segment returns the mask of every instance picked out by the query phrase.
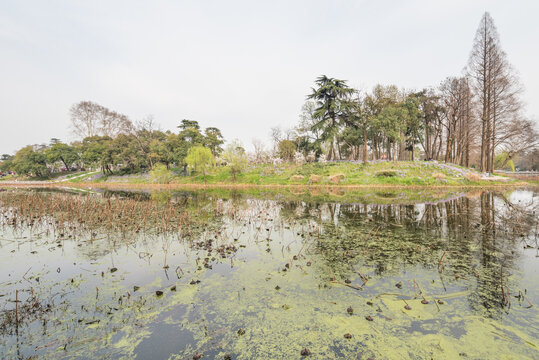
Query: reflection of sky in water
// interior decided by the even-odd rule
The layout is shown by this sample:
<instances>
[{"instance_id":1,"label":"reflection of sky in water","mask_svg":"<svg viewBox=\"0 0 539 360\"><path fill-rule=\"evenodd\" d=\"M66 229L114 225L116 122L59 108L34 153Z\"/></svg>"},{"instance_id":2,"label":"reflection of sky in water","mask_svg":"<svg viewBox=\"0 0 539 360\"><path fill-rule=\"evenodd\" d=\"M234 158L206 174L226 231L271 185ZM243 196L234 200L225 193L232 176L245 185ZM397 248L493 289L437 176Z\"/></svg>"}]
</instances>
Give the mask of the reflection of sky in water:
<instances>
[{"instance_id":1,"label":"reflection of sky in water","mask_svg":"<svg viewBox=\"0 0 539 360\"><path fill-rule=\"evenodd\" d=\"M503 354L532 359L539 333L537 248L524 249L524 241L532 242L535 225L521 223L537 221L531 201L534 191L515 191L506 197L514 206L512 213L505 209L502 195L489 193L459 196L432 204L392 205L272 200L242 198L231 200L199 196L188 211L196 215L199 208L212 216L214 225L194 229L191 238L180 239L175 235L129 234L123 237L101 235L92 240L87 236L62 240L42 229L16 231L4 224L0 233L0 310L12 310L15 289L24 302L35 292L39 301L54 307L37 321L21 324L17 334L12 326L3 327L0 351L12 358L40 355L46 358L166 358L191 358L197 354L221 360L228 353L234 358L299 358L300 349L308 346L314 358L371 356L387 359L409 358L456 358L490 358ZM501 270L504 274L503 285L510 291L511 305L504 301L499 288ZM215 249L221 246L235 246L223 259ZM521 290L535 306L529 309L526 300L514 298ZM524 237L509 231L516 222ZM157 290L164 292L160 298L154 294ZM240 327L246 331L244 335L237 334ZM352 305L353 316L345 311ZM413 310L403 309L407 302ZM343 338L349 332L353 340ZM523 213L516 211L526 204Z\"/></svg>"}]
</instances>

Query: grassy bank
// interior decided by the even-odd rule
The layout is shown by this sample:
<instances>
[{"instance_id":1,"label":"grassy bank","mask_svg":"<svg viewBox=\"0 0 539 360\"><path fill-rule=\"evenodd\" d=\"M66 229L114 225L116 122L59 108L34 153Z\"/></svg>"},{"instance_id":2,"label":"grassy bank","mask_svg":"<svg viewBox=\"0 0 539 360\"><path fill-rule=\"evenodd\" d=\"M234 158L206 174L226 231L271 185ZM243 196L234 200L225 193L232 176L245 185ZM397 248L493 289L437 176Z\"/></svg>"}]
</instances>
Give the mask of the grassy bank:
<instances>
[{"instance_id":1,"label":"grassy bank","mask_svg":"<svg viewBox=\"0 0 539 360\"><path fill-rule=\"evenodd\" d=\"M205 176L198 174L187 176L172 175L168 182L174 184L238 184L261 185L384 185L407 186L451 186L486 185L514 183L518 181L502 177L492 176L487 178L483 177L476 171L455 165L431 161L427 162L423 161L414 162L404 161L400 162L382 162L365 164L344 162L297 164L283 164L275 165L269 164L251 165L241 173L236 175L235 180L227 166L218 167ZM116 176L102 177L96 182L135 183L150 183L155 182L149 174L140 174L120 177ZM82 177L76 179L77 182L85 182L89 180Z\"/></svg>"},{"instance_id":2,"label":"grassy bank","mask_svg":"<svg viewBox=\"0 0 539 360\"><path fill-rule=\"evenodd\" d=\"M167 176L165 181L155 179L149 172L124 175L115 174L107 176L102 174L90 173L71 174L63 179L64 183L98 184L154 184L163 183L180 186L198 185L240 187L245 185L252 186L347 186L370 187L374 186L387 187L454 187L508 185L537 185L537 181L530 181L499 176L484 176L474 170L451 164L441 163L433 161L402 161L398 162L358 163L343 162L296 164L251 164L245 170L234 177L228 166L221 166L214 169L205 176L196 173L188 176L181 176L178 169L171 169Z\"/></svg>"}]
</instances>

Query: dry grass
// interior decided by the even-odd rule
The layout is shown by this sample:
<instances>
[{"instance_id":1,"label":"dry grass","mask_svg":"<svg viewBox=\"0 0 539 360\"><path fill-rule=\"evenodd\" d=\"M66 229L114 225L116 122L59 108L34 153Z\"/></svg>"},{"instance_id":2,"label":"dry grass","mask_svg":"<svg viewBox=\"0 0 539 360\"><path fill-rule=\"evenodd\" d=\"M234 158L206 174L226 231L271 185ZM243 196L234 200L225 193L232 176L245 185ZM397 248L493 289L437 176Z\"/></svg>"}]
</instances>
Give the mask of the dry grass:
<instances>
[{"instance_id":1,"label":"dry grass","mask_svg":"<svg viewBox=\"0 0 539 360\"><path fill-rule=\"evenodd\" d=\"M322 176L314 174L311 174L309 178L310 183L318 183L322 182Z\"/></svg>"},{"instance_id":2,"label":"dry grass","mask_svg":"<svg viewBox=\"0 0 539 360\"><path fill-rule=\"evenodd\" d=\"M137 233L141 231L146 232L150 231L159 233L178 232L185 228L191 223L191 219L181 206L176 206L171 202L160 203L155 201L142 201L138 199L124 198L105 198L101 196L89 195L79 195L56 193L39 193L31 191L0 192L0 210L5 221L10 225L16 226L23 225L52 228L61 237L73 236L82 232L94 232L101 228L107 231L126 233L133 232Z\"/></svg>"},{"instance_id":3,"label":"dry grass","mask_svg":"<svg viewBox=\"0 0 539 360\"><path fill-rule=\"evenodd\" d=\"M481 180L481 176L478 174L474 172L469 172L465 174L466 181L467 180L471 182L477 182Z\"/></svg>"},{"instance_id":4,"label":"dry grass","mask_svg":"<svg viewBox=\"0 0 539 360\"><path fill-rule=\"evenodd\" d=\"M446 179L446 175L443 173L437 172L439 173L433 173L432 177L438 180L444 180Z\"/></svg>"},{"instance_id":5,"label":"dry grass","mask_svg":"<svg viewBox=\"0 0 539 360\"><path fill-rule=\"evenodd\" d=\"M330 183L335 184L339 184L343 179L344 181L345 175L341 173L340 174L336 174L329 177L328 180Z\"/></svg>"}]
</instances>

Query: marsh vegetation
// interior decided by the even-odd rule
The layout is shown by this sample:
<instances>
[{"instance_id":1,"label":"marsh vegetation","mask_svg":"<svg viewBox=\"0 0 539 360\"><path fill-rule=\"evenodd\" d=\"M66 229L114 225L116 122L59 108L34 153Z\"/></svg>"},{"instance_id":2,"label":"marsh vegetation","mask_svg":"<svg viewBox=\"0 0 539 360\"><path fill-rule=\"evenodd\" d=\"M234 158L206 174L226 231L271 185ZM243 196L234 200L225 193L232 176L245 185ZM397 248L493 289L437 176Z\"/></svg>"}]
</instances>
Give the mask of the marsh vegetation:
<instances>
[{"instance_id":1,"label":"marsh vegetation","mask_svg":"<svg viewBox=\"0 0 539 360\"><path fill-rule=\"evenodd\" d=\"M27 189L10 189L0 192L0 352L5 358L24 359L112 358L117 359L236 359L317 358L378 359L533 358L537 353L539 295L537 225L539 194L534 190L447 192L364 191L359 193L293 193L289 190L246 192L216 190L208 192Z\"/></svg>"}]
</instances>

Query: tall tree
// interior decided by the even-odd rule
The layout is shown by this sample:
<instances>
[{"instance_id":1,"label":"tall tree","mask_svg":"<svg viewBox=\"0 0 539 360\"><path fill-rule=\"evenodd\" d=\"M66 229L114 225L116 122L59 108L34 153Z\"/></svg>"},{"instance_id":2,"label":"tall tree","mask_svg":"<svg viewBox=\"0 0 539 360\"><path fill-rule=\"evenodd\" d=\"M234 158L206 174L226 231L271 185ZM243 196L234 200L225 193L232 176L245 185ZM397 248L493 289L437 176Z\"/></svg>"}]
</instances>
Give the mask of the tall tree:
<instances>
[{"instance_id":1,"label":"tall tree","mask_svg":"<svg viewBox=\"0 0 539 360\"><path fill-rule=\"evenodd\" d=\"M423 139L423 124L422 120L423 116L420 104L420 97L413 93L408 95L402 105L406 111L404 125L405 150L409 151L411 155L411 160L415 161L415 148L416 144L421 143Z\"/></svg>"},{"instance_id":2,"label":"tall tree","mask_svg":"<svg viewBox=\"0 0 539 360\"><path fill-rule=\"evenodd\" d=\"M90 101L82 101L70 107L70 113L72 129L74 134L81 138L91 137L99 135L98 113L100 112L102 107L98 104Z\"/></svg>"},{"instance_id":3,"label":"tall tree","mask_svg":"<svg viewBox=\"0 0 539 360\"><path fill-rule=\"evenodd\" d=\"M222 145L224 144L224 140L223 136L221 132L218 128L214 127L209 127L205 129L204 145L210 149L214 157L218 156L222 150Z\"/></svg>"},{"instance_id":4,"label":"tall tree","mask_svg":"<svg viewBox=\"0 0 539 360\"><path fill-rule=\"evenodd\" d=\"M346 111L345 122L349 127L344 130L343 137L345 143L352 148L356 148L353 158L358 159L359 155L358 146L363 145L363 161L365 164L368 160L368 132L371 125L366 106L365 98L361 96L360 91L354 91L354 95L347 103L345 110Z\"/></svg>"},{"instance_id":5,"label":"tall tree","mask_svg":"<svg viewBox=\"0 0 539 360\"><path fill-rule=\"evenodd\" d=\"M496 149L498 134L500 130L509 125L521 108L518 98L520 87L516 77L506 58L506 54L501 48L498 33L493 20L489 13L485 12L476 33L472 50L469 60L469 67L470 75L473 80L473 85L480 108L481 128L481 142L480 165L481 171L492 172L494 167L494 154Z\"/></svg>"},{"instance_id":6,"label":"tall tree","mask_svg":"<svg viewBox=\"0 0 539 360\"><path fill-rule=\"evenodd\" d=\"M394 85L386 86L376 85L371 92L364 97L364 111L365 121L368 122L374 158L381 158L385 146L388 159L391 155L391 148L395 141L400 139L400 131L401 133L400 123L403 113L398 109L403 97L398 88Z\"/></svg>"},{"instance_id":7,"label":"tall tree","mask_svg":"<svg viewBox=\"0 0 539 360\"><path fill-rule=\"evenodd\" d=\"M445 162L453 162L461 165L468 166L469 162L469 155L472 136L470 132L473 125L471 91L466 77L450 77L443 81L440 87L441 97L444 103L445 119L443 123L446 131L446 145Z\"/></svg>"},{"instance_id":8,"label":"tall tree","mask_svg":"<svg viewBox=\"0 0 539 360\"><path fill-rule=\"evenodd\" d=\"M339 149L339 145L337 141L337 134L344 117L347 100L354 90L347 85L345 80L341 80L327 77L326 75L322 75L315 80L316 88L312 88L312 92L308 97L316 102L316 108L312 116L318 121L312 127L312 131L321 131L321 140L330 140L330 147L328 159L341 159L341 155Z\"/></svg>"},{"instance_id":9,"label":"tall tree","mask_svg":"<svg viewBox=\"0 0 539 360\"><path fill-rule=\"evenodd\" d=\"M104 136L114 137L122 133L127 133L131 131L133 125L127 116L111 110L99 104L89 101L81 101L70 108L71 125L73 133L80 138L90 137L99 135Z\"/></svg>"}]
</instances>

